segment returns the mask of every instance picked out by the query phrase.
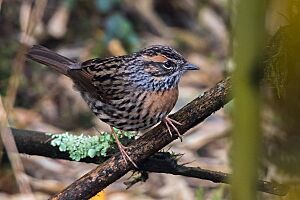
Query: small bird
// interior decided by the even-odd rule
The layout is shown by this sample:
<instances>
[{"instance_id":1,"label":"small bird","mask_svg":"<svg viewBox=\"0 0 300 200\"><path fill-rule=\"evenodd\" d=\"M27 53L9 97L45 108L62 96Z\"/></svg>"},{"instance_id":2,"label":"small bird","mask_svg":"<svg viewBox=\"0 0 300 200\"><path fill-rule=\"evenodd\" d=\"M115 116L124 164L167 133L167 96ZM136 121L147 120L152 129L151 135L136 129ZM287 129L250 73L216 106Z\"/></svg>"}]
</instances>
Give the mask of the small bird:
<instances>
[{"instance_id":1,"label":"small bird","mask_svg":"<svg viewBox=\"0 0 300 200\"><path fill-rule=\"evenodd\" d=\"M112 127L118 128L123 131L140 131L145 130L155 125L160 122L164 122L171 136L171 126L181 139L181 135L174 124L181 124L167 116L173 108L178 98L178 84L180 79L185 72L189 70L197 70L198 67L188 62L184 57L171 47L160 45L154 45L137 52L127 55L106 58L102 59L98 58L88 60L84 62L77 62L56 53L44 47L35 44L27 53L27 57L32 60L50 67L72 79L76 89L80 92L82 97L96 116L101 120L110 125L112 133L125 162L127 162L126 157L136 168L137 166L128 155L125 150L126 147L122 145Z\"/></svg>"}]
</instances>

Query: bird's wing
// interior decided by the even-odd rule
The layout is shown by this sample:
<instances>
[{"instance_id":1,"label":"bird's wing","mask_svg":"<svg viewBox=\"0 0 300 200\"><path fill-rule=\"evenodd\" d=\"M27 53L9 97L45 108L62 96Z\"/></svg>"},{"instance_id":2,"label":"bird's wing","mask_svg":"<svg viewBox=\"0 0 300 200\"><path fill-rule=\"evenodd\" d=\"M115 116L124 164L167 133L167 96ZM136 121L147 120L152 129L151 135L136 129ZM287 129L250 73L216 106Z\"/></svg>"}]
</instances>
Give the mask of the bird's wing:
<instances>
[{"instance_id":1,"label":"bird's wing","mask_svg":"<svg viewBox=\"0 0 300 200\"><path fill-rule=\"evenodd\" d=\"M98 58L89 60L81 63L81 69L74 69L70 70L68 74L74 81L77 87L78 87L82 90L86 91L95 98L99 99L103 102L107 102L111 100L118 100L123 98L126 94L126 89L128 89L130 85L129 81L124 72L125 67L126 69L125 63L124 56L120 56L118 57L114 57L103 59Z\"/></svg>"}]
</instances>

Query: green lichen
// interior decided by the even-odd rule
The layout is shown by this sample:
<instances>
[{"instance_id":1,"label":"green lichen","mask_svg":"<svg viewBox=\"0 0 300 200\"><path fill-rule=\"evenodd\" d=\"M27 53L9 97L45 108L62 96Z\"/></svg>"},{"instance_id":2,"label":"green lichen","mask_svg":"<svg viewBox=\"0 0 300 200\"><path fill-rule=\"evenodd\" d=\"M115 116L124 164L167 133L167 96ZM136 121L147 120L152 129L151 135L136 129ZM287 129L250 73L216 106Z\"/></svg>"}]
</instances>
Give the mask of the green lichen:
<instances>
[{"instance_id":1,"label":"green lichen","mask_svg":"<svg viewBox=\"0 0 300 200\"><path fill-rule=\"evenodd\" d=\"M47 133L52 139L50 144L55 147L58 147L61 152L68 152L71 159L77 161L87 157L93 158L96 156L100 156L107 157L108 150L112 147L115 142L114 138L111 134L107 132L103 132L99 135L93 136L83 134L79 135L74 135L67 132L62 134L57 134ZM114 129L117 134L119 139L125 137L129 139L134 139L135 134L131 132L122 132L118 129Z\"/></svg>"}]
</instances>

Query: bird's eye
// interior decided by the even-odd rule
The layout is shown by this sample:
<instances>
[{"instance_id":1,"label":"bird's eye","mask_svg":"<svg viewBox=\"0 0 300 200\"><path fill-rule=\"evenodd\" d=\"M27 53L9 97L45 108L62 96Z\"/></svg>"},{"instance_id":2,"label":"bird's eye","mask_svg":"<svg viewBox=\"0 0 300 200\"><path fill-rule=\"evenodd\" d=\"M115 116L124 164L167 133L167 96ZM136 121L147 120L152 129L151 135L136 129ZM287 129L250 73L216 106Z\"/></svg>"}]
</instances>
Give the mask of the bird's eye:
<instances>
[{"instance_id":1,"label":"bird's eye","mask_svg":"<svg viewBox=\"0 0 300 200\"><path fill-rule=\"evenodd\" d=\"M172 70L170 69L174 68L175 63L169 60L165 62L162 64L162 67L167 70Z\"/></svg>"}]
</instances>

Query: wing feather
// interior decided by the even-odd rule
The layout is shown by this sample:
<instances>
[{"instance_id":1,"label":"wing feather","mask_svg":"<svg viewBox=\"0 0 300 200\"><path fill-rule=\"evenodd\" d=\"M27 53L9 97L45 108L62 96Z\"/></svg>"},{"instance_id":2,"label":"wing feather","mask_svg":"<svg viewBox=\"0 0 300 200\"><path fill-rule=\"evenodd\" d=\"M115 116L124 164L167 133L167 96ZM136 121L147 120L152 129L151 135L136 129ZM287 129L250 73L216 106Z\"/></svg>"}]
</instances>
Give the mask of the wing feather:
<instances>
[{"instance_id":1,"label":"wing feather","mask_svg":"<svg viewBox=\"0 0 300 200\"><path fill-rule=\"evenodd\" d=\"M89 92L93 97L98 99L105 103L107 103L112 100L119 100L123 98L127 94L126 89L130 88L130 84L124 76L127 76L123 73L118 73L125 69L125 60L123 55L118 57L112 57L104 59L99 59L99 58L88 60L82 63L81 64L81 69L71 69L69 72L69 76L73 79L75 83L81 90Z\"/></svg>"}]
</instances>

